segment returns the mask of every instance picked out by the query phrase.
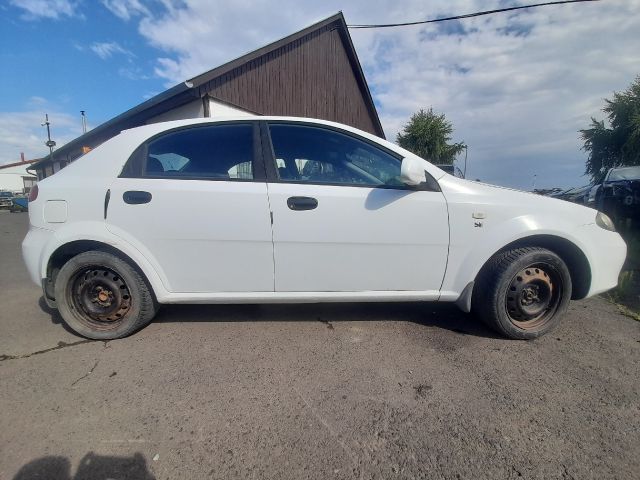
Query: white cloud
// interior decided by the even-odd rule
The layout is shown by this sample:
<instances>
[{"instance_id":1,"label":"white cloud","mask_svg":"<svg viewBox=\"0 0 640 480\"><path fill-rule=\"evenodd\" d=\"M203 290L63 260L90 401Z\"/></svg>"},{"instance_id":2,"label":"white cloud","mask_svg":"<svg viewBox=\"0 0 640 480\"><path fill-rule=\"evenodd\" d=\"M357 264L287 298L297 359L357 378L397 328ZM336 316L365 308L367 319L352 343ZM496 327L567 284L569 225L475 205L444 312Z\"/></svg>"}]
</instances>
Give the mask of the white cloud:
<instances>
[{"instance_id":1,"label":"white cloud","mask_svg":"<svg viewBox=\"0 0 640 480\"><path fill-rule=\"evenodd\" d=\"M41 109L31 105L26 111L16 112L0 112L0 164L12 163L20 160L20 153L24 152L27 159L39 158L48 154L48 148L43 144L47 139L46 128L41 125L44 121L46 111L49 115L52 140L57 141L57 149L82 133L80 119L65 113L44 101L40 103Z\"/></svg>"},{"instance_id":2,"label":"white cloud","mask_svg":"<svg viewBox=\"0 0 640 480\"><path fill-rule=\"evenodd\" d=\"M536 10L515 16L500 15L467 21L464 25L469 33L462 35L445 35L435 26L421 29L422 34L384 32L374 36L360 49L371 84L376 90L383 122L390 137L394 137L407 115L418 106L433 106L436 110L445 112L456 128L456 137L469 143L470 175L488 181L528 188L536 174L538 186L572 185L589 182L582 176L585 158L577 130L586 126L591 115L601 117L602 99L627 86L639 72L640 46L636 32L640 29L640 18L636 15L639 5L637 1L621 5L600 4ZM393 59L387 63L379 62L380 57Z\"/></svg>"},{"instance_id":3,"label":"white cloud","mask_svg":"<svg viewBox=\"0 0 640 480\"><path fill-rule=\"evenodd\" d=\"M33 108L42 106L47 104L47 100L45 98L38 96L33 96L29 98L28 102L28 106Z\"/></svg>"},{"instance_id":4,"label":"white cloud","mask_svg":"<svg viewBox=\"0 0 640 480\"><path fill-rule=\"evenodd\" d=\"M351 30L351 34L375 100L388 138L392 139L414 111L432 106L455 124L454 141L464 140L469 146L469 177L528 189L535 173L538 186L569 186L588 182L582 176L585 160L577 130L588 125L590 115L602 118L603 98L627 87L640 71L640 0L621 2L598 2L548 7L427 26L373 30ZM420 0L353 0L346 5L338 0L316 2L293 0L240 0L232 2L211 2L207 0L103 0L104 6L123 20L137 19L140 34L161 52L156 61L154 74L166 80L169 87L324 18L343 8L348 23L391 23L492 9L504 5L504 0L431 0L427 2ZM91 50L105 59L114 54L133 55L114 41L92 44ZM22 4L69 4L73 2L34 0ZM140 73L127 66L119 74L131 78Z\"/></svg>"},{"instance_id":5,"label":"white cloud","mask_svg":"<svg viewBox=\"0 0 640 480\"><path fill-rule=\"evenodd\" d=\"M604 2L546 7L471 19L460 22L375 30L352 30L351 34L377 105L388 138L392 139L415 110L432 106L454 123L456 140L464 140L469 146L470 177L525 188L529 188L535 173L539 186L568 186L588 182L582 176L585 160L577 130L586 126L591 115L600 116L604 97L610 97L613 90L623 90L640 71L640 0L625 2ZM230 2L220 5L203 0L165 1L166 13L143 15L138 30L152 45L167 53L158 57L155 73L173 85L334 13L344 6L336 0L306 3L302 9L297 0L281 0L277 5L265 0ZM355 0L345 7L345 18L352 23L392 23L484 10L503 6L501 1L438 1L400 0L391 4L382 0Z\"/></svg>"},{"instance_id":6,"label":"white cloud","mask_svg":"<svg viewBox=\"0 0 640 480\"><path fill-rule=\"evenodd\" d=\"M54 19L58 19L65 16L72 17L81 15L77 11L77 2L70 0L10 0L10 4L24 11L23 19L30 20L34 20L43 18Z\"/></svg>"},{"instance_id":7,"label":"white cloud","mask_svg":"<svg viewBox=\"0 0 640 480\"><path fill-rule=\"evenodd\" d=\"M111 57L116 54L122 54L131 57L135 55L130 51L121 46L118 42L113 41L111 42L96 42L90 45L90 49L103 60L107 59Z\"/></svg>"},{"instance_id":8,"label":"white cloud","mask_svg":"<svg viewBox=\"0 0 640 480\"><path fill-rule=\"evenodd\" d=\"M150 12L145 5L138 0L102 0L103 5L115 15L126 21L130 20L132 17L140 15L150 15Z\"/></svg>"},{"instance_id":9,"label":"white cloud","mask_svg":"<svg viewBox=\"0 0 640 480\"><path fill-rule=\"evenodd\" d=\"M147 80L151 78L150 76L145 73L140 67L136 66L130 66L126 67L120 67L118 70L118 74L124 78L131 80Z\"/></svg>"}]
</instances>

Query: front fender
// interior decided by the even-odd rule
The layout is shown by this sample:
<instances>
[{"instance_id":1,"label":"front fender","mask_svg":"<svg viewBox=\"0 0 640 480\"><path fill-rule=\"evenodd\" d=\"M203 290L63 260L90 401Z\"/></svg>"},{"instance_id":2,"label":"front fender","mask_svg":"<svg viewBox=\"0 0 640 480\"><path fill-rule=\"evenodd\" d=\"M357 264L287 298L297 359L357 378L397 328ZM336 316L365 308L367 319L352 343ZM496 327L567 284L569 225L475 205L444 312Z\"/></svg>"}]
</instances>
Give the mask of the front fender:
<instances>
[{"instance_id":1,"label":"front fender","mask_svg":"<svg viewBox=\"0 0 640 480\"><path fill-rule=\"evenodd\" d=\"M556 226L558 223L557 218L550 222L540 215L529 214L508 219L480 234L475 234L472 239L460 232L452 232L448 266L443 285L440 299L444 301L452 301L457 300L467 285L474 280L482 267L492 256L507 245L526 238L541 235L559 237L572 243L584 253L587 251L583 242L579 237L578 232L579 227L567 230L561 229ZM464 239L461 243L455 238Z\"/></svg>"}]
</instances>

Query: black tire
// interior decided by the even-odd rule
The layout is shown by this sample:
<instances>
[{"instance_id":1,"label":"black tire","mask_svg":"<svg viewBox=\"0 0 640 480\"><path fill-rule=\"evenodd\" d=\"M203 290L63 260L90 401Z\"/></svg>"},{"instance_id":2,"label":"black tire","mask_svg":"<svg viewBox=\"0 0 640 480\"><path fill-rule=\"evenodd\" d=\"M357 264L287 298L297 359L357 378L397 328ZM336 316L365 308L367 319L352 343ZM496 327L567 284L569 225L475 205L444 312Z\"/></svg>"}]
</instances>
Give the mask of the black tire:
<instances>
[{"instance_id":1,"label":"black tire","mask_svg":"<svg viewBox=\"0 0 640 480\"><path fill-rule=\"evenodd\" d=\"M157 312L158 305L143 277L126 261L110 253L99 251L88 251L71 258L60 270L56 278L54 290L58 310L69 327L79 334L90 339L107 340L126 337L150 323Z\"/></svg>"},{"instance_id":2,"label":"black tire","mask_svg":"<svg viewBox=\"0 0 640 480\"><path fill-rule=\"evenodd\" d=\"M547 333L556 327L567 308L572 294L572 285L569 271L565 263L557 254L544 248L532 247L525 247L501 252L492 257L482 269L476 280L472 297L472 311L490 327L506 337L514 339L535 339Z\"/></svg>"}]
</instances>

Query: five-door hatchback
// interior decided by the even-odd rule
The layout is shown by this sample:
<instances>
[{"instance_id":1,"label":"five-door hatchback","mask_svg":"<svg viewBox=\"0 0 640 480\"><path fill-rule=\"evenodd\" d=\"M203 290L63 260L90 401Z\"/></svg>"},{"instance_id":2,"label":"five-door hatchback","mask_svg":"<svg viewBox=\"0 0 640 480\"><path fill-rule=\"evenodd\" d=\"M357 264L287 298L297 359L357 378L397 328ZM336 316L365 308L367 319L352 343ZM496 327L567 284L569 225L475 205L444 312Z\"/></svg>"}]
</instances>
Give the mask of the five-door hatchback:
<instances>
[{"instance_id":1,"label":"five-door hatchback","mask_svg":"<svg viewBox=\"0 0 640 480\"><path fill-rule=\"evenodd\" d=\"M33 281L42 286L47 304L55 306L72 329L88 338L107 339L127 336L151 321L161 303L228 303L378 301L454 301L463 311L471 311L507 337L529 339L544 334L557 324L570 299L584 298L615 287L627 248L607 216L587 207L456 178L392 143L350 127L326 121L296 118L246 117L186 120L154 124L122 132L33 188L29 207L30 229L23 243L24 257Z\"/></svg>"}]
</instances>

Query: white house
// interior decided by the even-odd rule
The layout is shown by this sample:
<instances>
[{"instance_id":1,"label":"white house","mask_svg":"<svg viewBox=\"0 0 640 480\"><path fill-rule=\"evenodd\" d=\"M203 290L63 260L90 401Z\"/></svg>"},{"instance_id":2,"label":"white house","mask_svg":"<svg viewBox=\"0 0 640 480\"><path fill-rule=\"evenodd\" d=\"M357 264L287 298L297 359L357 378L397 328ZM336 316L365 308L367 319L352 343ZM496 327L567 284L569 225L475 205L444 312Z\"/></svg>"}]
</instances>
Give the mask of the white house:
<instances>
[{"instance_id":1,"label":"white house","mask_svg":"<svg viewBox=\"0 0 640 480\"><path fill-rule=\"evenodd\" d=\"M13 163L4 165L0 165L0 191L5 190L17 193L28 193L33 185L36 183L36 176L33 174L28 172L27 169L36 160Z\"/></svg>"}]
</instances>

